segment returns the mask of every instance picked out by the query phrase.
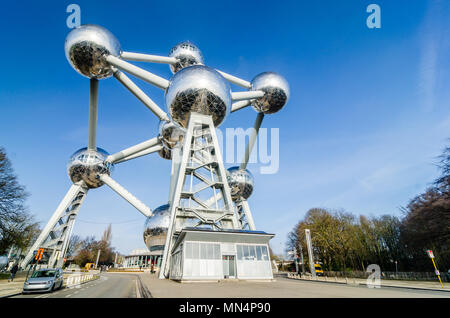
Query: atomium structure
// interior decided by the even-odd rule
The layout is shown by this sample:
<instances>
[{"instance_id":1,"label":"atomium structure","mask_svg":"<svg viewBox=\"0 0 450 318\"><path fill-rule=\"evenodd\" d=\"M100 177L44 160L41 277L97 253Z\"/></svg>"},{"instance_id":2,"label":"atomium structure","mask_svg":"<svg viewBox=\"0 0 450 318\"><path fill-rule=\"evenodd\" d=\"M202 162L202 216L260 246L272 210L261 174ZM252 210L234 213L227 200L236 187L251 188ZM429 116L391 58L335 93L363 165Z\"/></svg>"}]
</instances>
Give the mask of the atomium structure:
<instances>
[{"instance_id":1,"label":"atomium structure","mask_svg":"<svg viewBox=\"0 0 450 318\"><path fill-rule=\"evenodd\" d=\"M159 246L164 250L159 278L168 278L170 267L170 250L181 230L188 228L208 228L216 231L237 230L256 230L247 200L253 192L254 184L253 176L247 169L248 160L265 114L273 114L282 109L289 99L289 85L283 77L273 72L261 73L249 82L205 65L204 57L198 47L188 41L177 44L164 56L125 52L113 34L103 27L95 25L83 25L70 31L65 40L65 52L67 60L76 71L90 80L89 111L89 129L88 146L75 152L68 161L68 172L72 185L22 262L22 268L27 268L37 248L45 248L52 251L48 266L62 265L76 217L88 191L106 185L127 201L146 217L144 240L148 248ZM99 80L113 77L142 102L159 120L157 136L112 154L98 147L96 143ZM168 202L152 211L111 177L115 165L156 152L164 159L172 161L171 177ZM216 134L216 128L225 121L228 115L251 105L257 113L255 124L240 165L225 170ZM159 88L164 91L166 112L138 87L125 73L129 74ZM168 80L136 66L128 61L134 61L169 64L173 76ZM242 91L231 91L230 83L246 89Z\"/></svg>"}]
</instances>

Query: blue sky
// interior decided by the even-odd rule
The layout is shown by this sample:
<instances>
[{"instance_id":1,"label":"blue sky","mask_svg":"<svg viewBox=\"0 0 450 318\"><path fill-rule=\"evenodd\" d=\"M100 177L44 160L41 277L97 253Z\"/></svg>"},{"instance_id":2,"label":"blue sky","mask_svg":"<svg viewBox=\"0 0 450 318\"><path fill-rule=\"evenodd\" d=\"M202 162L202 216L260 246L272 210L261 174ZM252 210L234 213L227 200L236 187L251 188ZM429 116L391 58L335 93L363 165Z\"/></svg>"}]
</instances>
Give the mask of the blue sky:
<instances>
[{"instance_id":1,"label":"blue sky","mask_svg":"<svg viewBox=\"0 0 450 318\"><path fill-rule=\"evenodd\" d=\"M401 215L398 207L405 206L410 198L424 190L439 173L434 164L450 135L450 58L450 23L446 16L450 9L449 1L225 1L218 3L211 1L167 2L131 1L49 1L9 2L2 5L0 24L3 48L0 52L0 145L5 147L20 181L31 194L27 204L38 220L45 224L71 184L66 172L66 163L71 153L87 145L88 104L89 81L74 71L64 57L64 39L68 32L66 6L75 2L81 6L81 22L102 25L114 33L126 51L166 55L172 46L183 40L192 40L202 50L206 64L248 80L263 71L275 71L285 76L291 86L291 99L283 110L264 119L263 127L280 129L280 168L277 174L260 175L257 163L248 166L255 176L255 191L249 200L257 228L276 234L271 246L280 253L287 234L309 208L318 207L346 210L355 214L375 215L390 214ZM156 134L158 119L113 78L100 81L98 145L112 153L152 137ZM105 186L90 192L80 213L74 232L82 236L94 235L98 238L110 222L113 229L113 244L122 254L144 246L142 235L144 217ZM150 207L154 208L167 202L170 162L153 155L116 166L113 177ZM221 127L252 127L256 113L249 108L230 115ZM368 29L366 8L371 2L381 6L381 29ZM159 89L135 80L158 104L163 105L163 94ZM172 76L167 65L137 64L165 78Z\"/></svg>"}]
</instances>

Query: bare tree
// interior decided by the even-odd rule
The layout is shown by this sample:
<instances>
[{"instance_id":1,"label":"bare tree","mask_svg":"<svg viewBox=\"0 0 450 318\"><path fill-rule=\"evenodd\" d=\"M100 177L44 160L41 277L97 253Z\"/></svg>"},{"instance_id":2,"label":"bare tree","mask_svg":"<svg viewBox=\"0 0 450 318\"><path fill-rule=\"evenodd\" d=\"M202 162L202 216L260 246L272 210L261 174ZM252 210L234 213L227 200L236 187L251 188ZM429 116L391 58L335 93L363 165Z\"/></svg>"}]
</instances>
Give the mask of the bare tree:
<instances>
[{"instance_id":1,"label":"bare tree","mask_svg":"<svg viewBox=\"0 0 450 318\"><path fill-rule=\"evenodd\" d=\"M28 195L23 186L19 184L17 177L14 173L10 160L8 158L4 149L0 147L0 254L5 253L10 247L14 246L20 249L24 249L29 245L39 232L38 224L34 222L32 216L29 215L25 206L25 201Z\"/></svg>"}]
</instances>

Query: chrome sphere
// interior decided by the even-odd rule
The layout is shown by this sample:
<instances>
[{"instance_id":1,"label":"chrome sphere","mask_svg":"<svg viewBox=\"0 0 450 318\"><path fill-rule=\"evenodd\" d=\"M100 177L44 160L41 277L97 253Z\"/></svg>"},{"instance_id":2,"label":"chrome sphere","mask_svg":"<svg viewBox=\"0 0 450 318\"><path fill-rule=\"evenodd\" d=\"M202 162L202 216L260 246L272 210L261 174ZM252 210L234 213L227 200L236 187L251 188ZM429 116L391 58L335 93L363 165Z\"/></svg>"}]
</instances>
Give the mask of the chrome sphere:
<instances>
[{"instance_id":1,"label":"chrome sphere","mask_svg":"<svg viewBox=\"0 0 450 318\"><path fill-rule=\"evenodd\" d=\"M173 122L161 121L159 125L159 134L163 143L163 145L167 148L171 149L176 146L178 142L182 142L185 134L187 130L177 125Z\"/></svg>"},{"instance_id":2,"label":"chrome sphere","mask_svg":"<svg viewBox=\"0 0 450 318\"><path fill-rule=\"evenodd\" d=\"M220 125L230 111L231 107L231 91L228 82L216 71L209 67L201 65L196 65L185 68L173 75L165 94L165 102L169 113L173 121L186 129L191 112L195 112L206 115L211 115L213 122L216 127Z\"/></svg>"},{"instance_id":3,"label":"chrome sphere","mask_svg":"<svg viewBox=\"0 0 450 318\"><path fill-rule=\"evenodd\" d=\"M102 186L103 182L97 178L100 174L111 174L113 167L110 163L105 162L105 161L109 154L104 150L100 148L96 150L89 150L85 147L77 151L71 156L67 166L69 176L73 183L76 183L82 180L90 188L96 188Z\"/></svg>"},{"instance_id":4,"label":"chrome sphere","mask_svg":"<svg viewBox=\"0 0 450 318\"><path fill-rule=\"evenodd\" d=\"M179 62L169 66L173 74L184 68L189 66L201 64L202 65L204 64L204 60L201 51L192 43L188 41L180 43L176 45L170 50L169 57L175 57Z\"/></svg>"},{"instance_id":5,"label":"chrome sphere","mask_svg":"<svg viewBox=\"0 0 450 318\"><path fill-rule=\"evenodd\" d=\"M81 74L89 78L95 78L100 79L108 77L112 75L112 68L110 64L104 60L104 55L120 56L121 50L120 44L113 34L102 26L86 24L74 29L67 35L65 42L65 50L66 58L74 69Z\"/></svg>"},{"instance_id":6,"label":"chrome sphere","mask_svg":"<svg viewBox=\"0 0 450 318\"><path fill-rule=\"evenodd\" d=\"M171 160L172 158L172 153L171 149L164 147L162 147L158 152L161 158L168 160Z\"/></svg>"},{"instance_id":7,"label":"chrome sphere","mask_svg":"<svg viewBox=\"0 0 450 318\"><path fill-rule=\"evenodd\" d=\"M152 251L152 247L164 246L169 225L170 221L170 207L167 203L155 209L152 216L147 218L145 223L143 237L145 243L148 249Z\"/></svg>"},{"instance_id":8,"label":"chrome sphere","mask_svg":"<svg viewBox=\"0 0 450 318\"><path fill-rule=\"evenodd\" d=\"M289 98L290 92L289 85L285 78L278 74L273 72L266 72L258 75L251 82L252 86L252 90L261 90L265 92L265 95L262 97L257 99L253 102L253 106L256 111L265 113L266 114L270 114L278 112L287 102Z\"/></svg>"},{"instance_id":9,"label":"chrome sphere","mask_svg":"<svg viewBox=\"0 0 450 318\"><path fill-rule=\"evenodd\" d=\"M248 199L253 192L254 184L254 179L252 174L246 169L241 169L237 165L236 167L232 167L227 170L227 180L230 187L232 199L234 201L238 201L242 199Z\"/></svg>"}]
</instances>

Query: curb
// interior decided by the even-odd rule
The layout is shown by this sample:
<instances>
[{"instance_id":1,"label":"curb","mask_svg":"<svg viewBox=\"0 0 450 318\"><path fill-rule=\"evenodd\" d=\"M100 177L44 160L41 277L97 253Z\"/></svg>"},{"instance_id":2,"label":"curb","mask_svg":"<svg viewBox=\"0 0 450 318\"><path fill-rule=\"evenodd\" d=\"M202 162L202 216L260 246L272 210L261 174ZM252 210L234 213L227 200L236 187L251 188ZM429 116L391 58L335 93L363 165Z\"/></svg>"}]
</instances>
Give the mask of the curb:
<instances>
[{"instance_id":1,"label":"curb","mask_svg":"<svg viewBox=\"0 0 450 318\"><path fill-rule=\"evenodd\" d=\"M387 285L381 284L380 287L383 288L390 288L409 289L420 290L431 291L446 292L450 292L450 290L448 289L440 289L421 287L405 286ZM336 284L346 285L357 286L362 286L367 287L367 283L353 283L349 281L348 283L344 282L327 281L313 280L306 279L300 278L293 278L285 276L285 278L289 279L298 280L309 282L327 283Z\"/></svg>"},{"instance_id":2,"label":"curb","mask_svg":"<svg viewBox=\"0 0 450 318\"><path fill-rule=\"evenodd\" d=\"M0 298L7 298L20 295L22 294L20 291L19 293L4 295L5 296L0 296Z\"/></svg>"}]
</instances>

